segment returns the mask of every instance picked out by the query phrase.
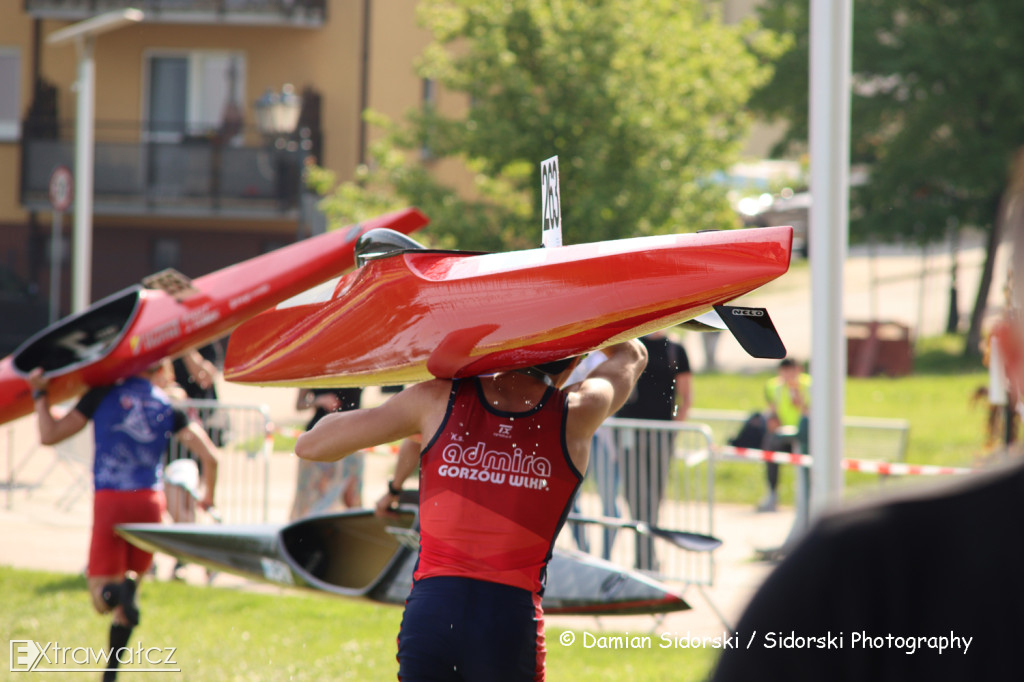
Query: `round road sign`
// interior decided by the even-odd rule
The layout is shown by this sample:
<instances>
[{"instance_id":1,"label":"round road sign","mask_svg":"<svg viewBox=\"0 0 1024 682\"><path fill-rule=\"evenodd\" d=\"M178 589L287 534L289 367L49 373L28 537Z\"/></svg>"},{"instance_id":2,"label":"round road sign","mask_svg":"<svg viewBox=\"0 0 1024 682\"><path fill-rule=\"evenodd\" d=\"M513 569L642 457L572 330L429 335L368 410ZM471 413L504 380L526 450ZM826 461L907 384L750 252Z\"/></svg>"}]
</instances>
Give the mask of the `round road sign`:
<instances>
[{"instance_id":1,"label":"round road sign","mask_svg":"<svg viewBox=\"0 0 1024 682\"><path fill-rule=\"evenodd\" d=\"M71 206L73 194L73 177L69 168L63 165L58 165L52 173L49 184L49 197L52 208L56 211L61 212L66 212Z\"/></svg>"}]
</instances>

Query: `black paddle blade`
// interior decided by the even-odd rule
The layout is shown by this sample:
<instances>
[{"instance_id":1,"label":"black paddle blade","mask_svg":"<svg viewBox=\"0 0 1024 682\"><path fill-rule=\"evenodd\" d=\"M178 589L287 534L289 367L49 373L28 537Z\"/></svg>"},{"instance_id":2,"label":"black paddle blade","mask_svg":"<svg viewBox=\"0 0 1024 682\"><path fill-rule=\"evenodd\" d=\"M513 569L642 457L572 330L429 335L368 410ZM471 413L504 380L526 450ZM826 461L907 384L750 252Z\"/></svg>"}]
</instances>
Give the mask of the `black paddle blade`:
<instances>
[{"instance_id":1,"label":"black paddle blade","mask_svg":"<svg viewBox=\"0 0 1024 682\"><path fill-rule=\"evenodd\" d=\"M767 309L732 306L716 305L714 309L744 350L753 357L763 359L782 359L786 357L786 349L768 314Z\"/></svg>"}]
</instances>

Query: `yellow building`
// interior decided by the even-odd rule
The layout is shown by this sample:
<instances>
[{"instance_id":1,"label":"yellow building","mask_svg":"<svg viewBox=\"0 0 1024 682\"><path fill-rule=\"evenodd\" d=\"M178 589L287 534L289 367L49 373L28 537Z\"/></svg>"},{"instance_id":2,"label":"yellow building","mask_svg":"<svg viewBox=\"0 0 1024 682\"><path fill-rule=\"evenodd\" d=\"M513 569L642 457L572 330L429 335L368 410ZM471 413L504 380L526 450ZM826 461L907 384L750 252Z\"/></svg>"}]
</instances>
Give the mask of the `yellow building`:
<instances>
[{"instance_id":1,"label":"yellow building","mask_svg":"<svg viewBox=\"0 0 1024 682\"><path fill-rule=\"evenodd\" d=\"M47 189L55 166L74 167L76 47L46 42L55 31L105 12L136 6L145 11L144 20L97 36L95 51L95 135L92 300L97 300L168 266L195 277L295 240L315 229L311 202L301 191L301 169L309 156L347 180L365 156L371 134L359 115L367 107L396 118L427 100L447 114L467 106L460 96L441 91L416 76L413 64L430 39L415 21L415 0L12 0L0 3L0 242L0 309L15 279L27 283L45 302L49 294L52 213ZM279 96L286 83L304 98L298 123L273 133L268 108L257 106L271 90ZM46 323L44 302L34 311L1 309L0 351ZM70 311L70 259L66 246L60 264L61 315ZM468 191L469 176L453 162L440 162L431 170ZM729 22L751 12L759 0L730 0L722 6ZM63 243L69 242L71 215L64 218Z\"/></svg>"},{"instance_id":2,"label":"yellow building","mask_svg":"<svg viewBox=\"0 0 1024 682\"><path fill-rule=\"evenodd\" d=\"M47 44L47 37L58 30L103 12L135 6L145 10L144 20L97 36L95 51L95 131L93 301L118 290L163 267L174 267L193 277L292 241L312 229L301 190L301 169L310 155L346 180L364 157L369 135L359 114L367 106L396 117L436 94L414 74L413 62L430 38L416 23L414 0L136 0L27 0L0 3L0 146L0 268L31 284L45 300L48 293L51 211L47 188L55 166L74 166L76 47ZM284 84L292 84L303 103L298 123L281 133L273 133L257 103L271 90L281 99ZM68 312L70 267L66 252L62 265L62 312ZM69 239L71 215L64 220L64 239Z\"/></svg>"}]
</instances>

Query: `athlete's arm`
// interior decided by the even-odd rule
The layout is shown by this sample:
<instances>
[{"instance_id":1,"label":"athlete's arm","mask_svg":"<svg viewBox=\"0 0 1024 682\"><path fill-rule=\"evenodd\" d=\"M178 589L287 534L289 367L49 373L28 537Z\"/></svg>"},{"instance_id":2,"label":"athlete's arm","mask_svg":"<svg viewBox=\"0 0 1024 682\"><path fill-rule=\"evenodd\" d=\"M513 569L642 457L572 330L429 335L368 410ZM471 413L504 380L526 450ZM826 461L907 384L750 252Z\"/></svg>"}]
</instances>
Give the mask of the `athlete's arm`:
<instances>
[{"instance_id":1,"label":"athlete's arm","mask_svg":"<svg viewBox=\"0 0 1024 682\"><path fill-rule=\"evenodd\" d=\"M217 481L218 469L217 449L206 433L197 423L190 421L185 427L177 431L175 435L181 443L187 447L189 451L197 455L202 463L202 485L204 492L203 498L197 503L206 510L213 506L214 493Z\"/></svg>"},{"instance_id":2,"label":"athlete's arm","mask_svg":"<svg viewBox=\"0 0 1024 682\"><path fill-rule=\"evenodd\" d=\"M393 506L398 500L398 496L391 493L390 486L400 490L405 482L417 468L422 445L419 437L415 436L406 439L401 443L397 457L393 479L389 484L389 489L378 500L375 505L375 515L382 517L394 515Z\"/></svg>"},{"instance_id":3,"label":"athlete's arm","mask_svg":"<svg viewBox=\"0 0 1024 682\"><path fill-rule=\"evenodd\" d=\"M580 405L588 411L593 411L596 422L594 430L607 418L619 410L624 404L647 364L647 350L639 340L635 339L603 349L607 358L605 362L595 367L580 384L576 392L584 400Z\"/></svg>"},{"instance_id":4,"label":"athlete's arm","mask_svg":"<svg viewBox=\"0 0 1024 682\"><path fill-rule=\"evenodd\" d=\"M679 373L675 377L675 391L677 403L677 410L674 419L677 421L686 421L692 402L692 376L690 372Z\"/></svg>"},{"instance_id":5,"label":"athlete's arm","mask_svg":"<svg viewBox=\"0 0 1024 682\"><path fill-rule=\"evenodd\" d=\"M213 384L216 377L217 370L215 365L210 361L203 357L201 353L196 349L192 349L183 356L183 363L193 381L203 390L209 389Z\"/></svg>"},{"instance_id":6,"label":"athlete's arm","mask_svg":"<svg viewBox=\"0 0 1024 682\"><path fill-rule=\"evenodd\" d=\"M433 434L443 417L451 385L448 381L434 380L411 386L397 394L379 407L333 413L326 416L317 423L314 428L300 435L295 448L295 454L301 458L316 461L336 461L359 450L422 433Z\"/></svg>"},{"instance_id":7,"label":"athlete's arm","mask_svg":"<svg viewBox=\"0 0 1024 682\"><path fill-rule=\"evenodd\" d=\"M584 472L588 463L590 439L603 421L622 407L647 364L647 350L639 340L634 340L603 349L608 359L592 371L570 394L566 438L573 463L580 472Z\"/></svg>"},{"instance_id":8,"label":"athlete's arm","mask_svg":"<svg viewBox=\"0 0 1024 682\"><path fill-rule=\"evenodd\" d=\"M34 399L34 408L37 416L41 445L54 445L81 431L88 424L88 418L77 410L73 409L60 418L55 418L51 411L48 396L44 395ZM29 375L27 379L34 392L41 391L45 392L49 382L43 375L43 368L36 368Z\"/></svg>"}]
</instances>

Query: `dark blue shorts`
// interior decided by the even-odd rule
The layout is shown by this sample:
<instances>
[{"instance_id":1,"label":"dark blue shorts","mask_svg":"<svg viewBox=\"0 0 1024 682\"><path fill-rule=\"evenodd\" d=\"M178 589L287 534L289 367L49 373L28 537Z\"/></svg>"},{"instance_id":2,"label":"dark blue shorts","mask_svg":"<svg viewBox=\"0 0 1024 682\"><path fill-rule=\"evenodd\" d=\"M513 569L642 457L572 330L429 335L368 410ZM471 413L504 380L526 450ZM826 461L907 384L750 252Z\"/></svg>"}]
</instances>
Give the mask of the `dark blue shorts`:
<instances>
[{"instance_id":1,"label":"dark blue shorts","mask_svg":"<svg viewBox=\"0 0 1024 682\"><path fill-rule=\"evenodd\" d=\"M406 682L507 682L544 679L545 648L540 598L525 590L505 585L458 577L432 577L415 582L407 602L398 639L399 680Z\"/></svg>"}]
</instances>

